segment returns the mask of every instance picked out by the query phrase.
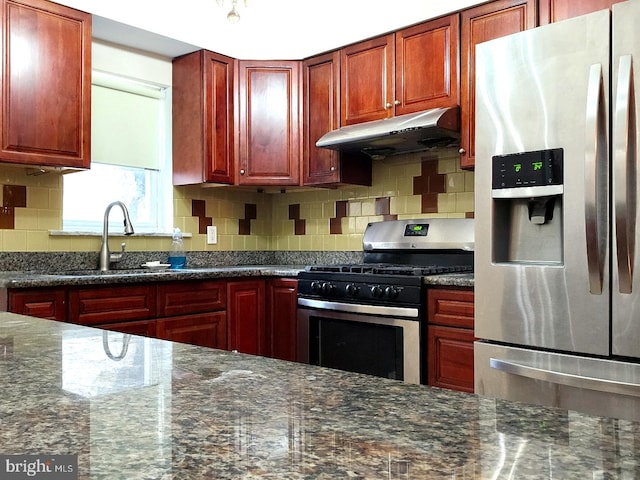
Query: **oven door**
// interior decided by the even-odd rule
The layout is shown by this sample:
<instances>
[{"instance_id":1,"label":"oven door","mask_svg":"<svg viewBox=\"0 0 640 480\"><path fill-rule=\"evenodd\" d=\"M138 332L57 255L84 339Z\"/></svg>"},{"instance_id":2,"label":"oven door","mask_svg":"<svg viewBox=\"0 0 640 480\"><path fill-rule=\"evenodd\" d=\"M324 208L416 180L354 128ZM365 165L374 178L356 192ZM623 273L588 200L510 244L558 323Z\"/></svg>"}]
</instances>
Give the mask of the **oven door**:
<instances>
[{"instance_id":1,"label":"oven door","mask_svg":"<svg viewBox=\"0 0 640 480\"><path fill-rule=\"evenodd\" d=\"M329 302L313 302L323 304L324 308L305 308L305 299L298 299L298 361L315 365L399 380L416 384L420 384L420 322L418 317L380 316L335 310L336 306Z\"/></svg>"}]
</instances>

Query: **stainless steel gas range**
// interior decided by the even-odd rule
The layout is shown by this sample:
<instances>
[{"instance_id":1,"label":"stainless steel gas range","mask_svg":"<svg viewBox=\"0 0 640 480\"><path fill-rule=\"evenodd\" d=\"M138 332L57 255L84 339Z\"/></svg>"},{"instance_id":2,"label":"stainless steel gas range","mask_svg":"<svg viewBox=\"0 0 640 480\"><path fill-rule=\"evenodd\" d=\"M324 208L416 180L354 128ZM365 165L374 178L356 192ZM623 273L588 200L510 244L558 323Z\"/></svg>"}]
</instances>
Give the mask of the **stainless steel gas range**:
<instances>
[{"instance_id":1,"label":"stainless steel gas range","mask_svg":"<svg viewBox=\"0 0 640 480\"><path fill-rule=\"evenodd\" d=\"M311 265L298 275L298 360L307 363L405 381L409 383L426 383L426 372L421 367L425 362L426 309L423 277L432 275L473 271L474 227L473 219L422 219L375 222L368 225L363 236L364 264Z\"/></svg>"}]
</instances>

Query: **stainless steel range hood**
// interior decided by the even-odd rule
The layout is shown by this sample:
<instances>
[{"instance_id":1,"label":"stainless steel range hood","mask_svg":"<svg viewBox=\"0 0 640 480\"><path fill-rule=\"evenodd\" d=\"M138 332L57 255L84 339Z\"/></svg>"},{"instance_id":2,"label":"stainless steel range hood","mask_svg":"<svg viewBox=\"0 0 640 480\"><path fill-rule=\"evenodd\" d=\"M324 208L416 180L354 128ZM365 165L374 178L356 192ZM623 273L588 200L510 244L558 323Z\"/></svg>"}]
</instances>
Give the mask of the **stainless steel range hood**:
<instances>
[{"instance_id":1,"label":"stainless steel range hood","mask_svg":"<svg viewBox=\"0 0 640 480\"><path fill-rule=\"evenodd\" d=\"M385 119L347 126L331 131L321 137L316 143L317 147L327 148L349 153L363 153L375 159L397 154L414 152L459 145L459 107L455 107L434 109Z\"/></svg>"}]
</instances>

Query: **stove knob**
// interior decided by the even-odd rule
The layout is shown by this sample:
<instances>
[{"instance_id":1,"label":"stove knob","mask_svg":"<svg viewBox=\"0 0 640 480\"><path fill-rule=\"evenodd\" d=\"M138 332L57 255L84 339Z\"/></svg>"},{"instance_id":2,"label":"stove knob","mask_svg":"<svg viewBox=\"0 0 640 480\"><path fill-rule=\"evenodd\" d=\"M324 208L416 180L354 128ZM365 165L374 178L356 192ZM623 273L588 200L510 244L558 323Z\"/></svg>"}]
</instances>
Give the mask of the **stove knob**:
<instances>
[{"instance_id":1,"label":"stove knob","mask_svg":"<svg viewBox=\"0 0 640 480\"><path fill-rule=\"evenodd\" d=\"M322 289L321 283L318 281L312 281L310 286L312 293L317 294L321 292L321 287Z\"/></svg>"},{"instance_id":2,"label":"stove knob","mask_svg":"<svg viewBox=\"0 0 640 480\"><path fill-rule=\"evenodd\" d=\"M347 296L351 297L355 297L357 295L359 288L354 284L347 284L345 288L345 289Z\"/></svg>"},{"instance_id":3,"label":"stove knob","mask_svg":"<svg viewBox=\"0 0 640 480\"><path fill-rule=\"evenodd\" d=\"M390 299L394 299L398 298L400 292L398 288L391 286L389 286L385 288L385 295Z\"/></svg>"},{"instance_id":4,"label":"stove knob","mask_svg":"<svg viewBox=\"0 0 640 480\"><path fill-rule=\"evenodd\" d=\"M335 286L332 284L328 282L323 282L322 285L321 290L324 295L329 295L333 294L335 290Z\"/></svg>"},{"instance_id":5,"label":"stove knob","mask_svg":"<svg viewBox=\"0 0 640 480\"><path fill-rule=\"evenodd\" d=\"M383 289L378 285L371 287L371 293L374 298L379 298L383 296Z\"/></svg>"}]
</instances>

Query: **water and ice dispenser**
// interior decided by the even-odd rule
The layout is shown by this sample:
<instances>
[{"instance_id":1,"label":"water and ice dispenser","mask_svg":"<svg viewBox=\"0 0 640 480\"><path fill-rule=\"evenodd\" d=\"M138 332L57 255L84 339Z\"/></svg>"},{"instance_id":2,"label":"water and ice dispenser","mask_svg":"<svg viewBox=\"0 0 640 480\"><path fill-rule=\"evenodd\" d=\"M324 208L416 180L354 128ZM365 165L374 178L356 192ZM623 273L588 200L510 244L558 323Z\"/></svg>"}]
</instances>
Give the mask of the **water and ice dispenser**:
<instances>
[{"instance_id":1,"label":"water and ice dispenser","mask_svg":"<svg viewBox=\"0 0 640 480\"><path fill-rule=\"evenodd\" d=\"M557 264L563 262L563 149L551 149L496 156L492 157L492 187L493 221L492 230L493 242L492 259L494 263L542 263Z\"/></svg>"}]
</instances>

